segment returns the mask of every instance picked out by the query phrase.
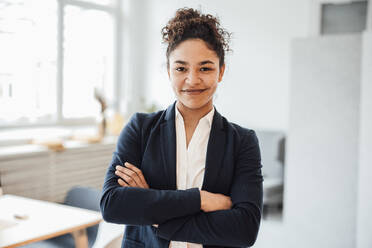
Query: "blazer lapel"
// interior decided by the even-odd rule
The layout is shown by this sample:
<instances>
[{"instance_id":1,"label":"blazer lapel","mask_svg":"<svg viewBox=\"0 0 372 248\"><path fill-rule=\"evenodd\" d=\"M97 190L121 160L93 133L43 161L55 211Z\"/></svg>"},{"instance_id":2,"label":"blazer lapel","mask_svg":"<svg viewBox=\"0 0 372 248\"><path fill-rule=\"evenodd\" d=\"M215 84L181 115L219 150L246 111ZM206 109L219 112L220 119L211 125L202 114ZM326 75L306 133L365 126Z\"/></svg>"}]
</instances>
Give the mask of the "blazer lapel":
<instances>
[{"instance_id":1,"label":"blazer lapel","mask_svg":"<svg viewBox=\"0 0 372 248\"><path fill-rule=\"evenodd\" d=\"M226 133L224 129L222 116L216 110L213 119L208 145L206 159L206 165L202 189L205 190L209 189L209 190L213 189L213 185L217 183L218 178L217 178L220 167L221 168L224 156L225 147L226 139Z\"/></svg>"},{"instance_id":2,"label":"blazer lapel","mask_svg":"<svg viewBox=\"0 0 372 248\"><path fill-rule=\"evenodd\" d=\"M226 133L223 126L222 116L216 110L214 115L209 139L208 144L206 160L206 165L202 188L203 189L213 189L213 185L217 183L218 178L217 178L220 167L221 168L224 156L226 137ZM176 180L176 141L175 118L175 103L166 110L164 121L160 126L161 150L161 155L163 159L164 168L170 189L177 189Z\"/></svg>"},{"instance_id":3,"label":"blazer lapel","mask_svg":"<svg viewBox=\"0 0 372 248\"><path fill-rule=\"evenodd\" d=\"M165 115L164 122L160 126L161 150L161 155L163 159L164 170L165 170L170 188L171 189L177 189L176 180L176 142L175 119L175 103L167 108Z\"/></svg>"}]
</instances>

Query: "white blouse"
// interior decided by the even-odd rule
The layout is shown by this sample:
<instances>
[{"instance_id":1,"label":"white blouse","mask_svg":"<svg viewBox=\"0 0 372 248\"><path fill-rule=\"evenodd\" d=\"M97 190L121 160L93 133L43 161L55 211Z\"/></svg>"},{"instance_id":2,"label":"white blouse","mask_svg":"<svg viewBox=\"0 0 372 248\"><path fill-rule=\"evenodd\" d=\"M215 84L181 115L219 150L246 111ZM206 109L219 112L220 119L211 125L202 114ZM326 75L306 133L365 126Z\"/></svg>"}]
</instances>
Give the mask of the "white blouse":
<instances>
[{"instance_id":1,"label":"white blouse","mask_svg":"<svg viewBox=\"0 0 372 248\"><path fill-rule=\"evenodd\" d=\"M207 149L214 113L215 112L214 108L206 115L200 119L198 124L189 143L188 148L186 142L186 135L183 117L176 107L175 109L176 113L175 117L176 125L176 142L177 146L176 150L176 166L177 188L183 190L196 187L201 189L204 177L206 158ZM169 248L202 248L202 245L193 243L183 242L171 241Z\"/></svg>"}]
</instances>

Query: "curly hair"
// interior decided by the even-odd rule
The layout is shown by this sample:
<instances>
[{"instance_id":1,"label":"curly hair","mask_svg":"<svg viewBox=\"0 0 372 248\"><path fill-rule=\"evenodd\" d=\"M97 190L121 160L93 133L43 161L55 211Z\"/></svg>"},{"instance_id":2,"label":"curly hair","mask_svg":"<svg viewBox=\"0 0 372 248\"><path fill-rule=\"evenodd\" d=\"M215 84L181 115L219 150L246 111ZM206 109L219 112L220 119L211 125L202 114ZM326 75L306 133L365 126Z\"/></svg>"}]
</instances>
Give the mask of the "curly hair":
<instances>
[{"instance_id":1,"label":"curly hair","mask_svg":"<svg viewBox=\"0 0 372 248\"><path fill-rule=\"evenodd\" d=\"M204 41L211 50L215 51L219 59L220 68L225 63L225 52L230 51L229 44L231 34L221 27L220 24L219 19L209 14L202 14L197 10L190 8L182 8L177 10L175 16L171 19L169 21L166 26L162 28L162 34L163 42L168 44L166 55L168 68L169 66L169 57L171 52L182 42L189 39L200 39Z\"/></svg>"}]
</instances>

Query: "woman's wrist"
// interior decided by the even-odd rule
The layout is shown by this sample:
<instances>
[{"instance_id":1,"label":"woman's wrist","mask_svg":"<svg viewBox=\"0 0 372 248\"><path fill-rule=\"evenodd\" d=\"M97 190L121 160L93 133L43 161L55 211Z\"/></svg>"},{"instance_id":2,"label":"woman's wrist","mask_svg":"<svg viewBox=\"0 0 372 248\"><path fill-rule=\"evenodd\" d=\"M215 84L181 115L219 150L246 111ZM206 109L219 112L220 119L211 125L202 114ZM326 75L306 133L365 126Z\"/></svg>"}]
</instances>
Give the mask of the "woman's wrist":
<instances>
[{"instance_id":1,"label":"woman's wrist","mask_svg":"<svg viewBox=\"0 0 372 248\"><path fill-rule=\"evenodd\" d=\"M204 211L205 207L205 192L204 190L200 190L200 209Z\"/></svg>"},{"instance_id":2,"label":"woman's wrist","mask_svg":"<svg viewBox=\"0 0 372 248\"><path fill-rule=\"evenodd\" d=\"M200 206L201 210L205 212L209 212L221 210L226 210L231 208L232 206L231 198L222 194L216 193L211 193L207 191L203 190L200 190Z\"/></svg>"}]
</instances>

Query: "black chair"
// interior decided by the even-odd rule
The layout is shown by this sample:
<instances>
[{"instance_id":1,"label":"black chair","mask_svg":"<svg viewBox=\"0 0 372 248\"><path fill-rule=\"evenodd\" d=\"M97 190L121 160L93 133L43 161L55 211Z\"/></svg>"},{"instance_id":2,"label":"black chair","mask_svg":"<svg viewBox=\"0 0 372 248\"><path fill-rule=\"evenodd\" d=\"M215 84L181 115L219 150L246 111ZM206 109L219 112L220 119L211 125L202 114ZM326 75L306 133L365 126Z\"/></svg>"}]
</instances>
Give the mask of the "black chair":
<instances>
[{"instance_id":1,"label":"black chair","mask_svg":"<svg viewBox=\"0 0 372 248\"><path fill-rule=\"evenodd\" d=\"M65 199L64 204L67 205L96 211L100 211L99 204L101 191L92 188L76 186L69 190ZM67 234L61 236L23 246L23 248L74 248L75 246L74 240L72 234ZM99 225L97 225L87 228L87 232L88 240L89 247L92 247L96 239Z\"/></svg>"}]
</instances>

